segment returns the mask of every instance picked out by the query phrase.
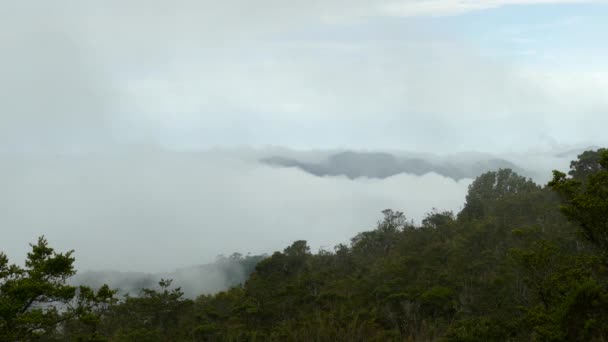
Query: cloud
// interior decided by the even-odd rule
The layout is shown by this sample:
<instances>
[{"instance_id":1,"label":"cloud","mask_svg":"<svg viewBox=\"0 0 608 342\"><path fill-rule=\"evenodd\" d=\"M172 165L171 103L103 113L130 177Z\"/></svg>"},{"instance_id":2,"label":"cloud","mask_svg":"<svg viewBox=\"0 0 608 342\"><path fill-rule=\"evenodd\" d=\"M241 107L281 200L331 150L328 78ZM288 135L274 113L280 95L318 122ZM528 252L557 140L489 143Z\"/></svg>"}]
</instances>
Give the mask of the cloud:
<instances>
[{"instance_id":1,"label":"cloud","mask_svg":"<svg viewBox=\"0 0 608 342\"><path fill-rule=\"evenodd\" d=\"M563 78L557 73L549 80L542 71L531 71L482 56L470 42L440 27L431 30L404 19L392 27L388 16L422 16L455 13L489 7L550 1L297 1L286 4L275 0L247 1L111 1L93 4L60 1L44 4L27 1L9 4L0 15L0 75L0 149L37 147L86 150L88 146L146 139L172 146L195 145L283 144L310 147L353 146L417 148L421 144L432 150L473 148L480 140L489 140L488 149L516 145L546 128L548 133L561 138L565 125L546 124L569 119L574 111L593 118L606 109L604 88L577 73ZM553 86L570 82L581 85L585 91ZM499 129L512 133L499 138L493 132ZM576 133L578 141L586 136ZM522 129L521 120L529 122Z\"/></svg>"},{"instance_id":2,"label":"cloud","mask_svg":"<svg viewBox=\"0 0 608 342\"><path fill-rule=\"evenodd\" d=\"M201 152L173 152L149 146L141 146L117 151L76 156L68 155L18 157L2 156L0 174L0 226L3 230L0 251L7 252L12 261L18 262L24 259L28 244L41 235L46 235L53 247L59 250L76 249L77 269L110 270L146 272L167 272L177 268L212 262L218 254L228 255L233 252L260 254L281 250L296 240L306 239L315 251L322 247L329 249L339 243L346 243L359 232L374 229L381 211L388 208L404 211L407 217L419 222L431 209L460 211L471 179L458 181L432 173L421 176L401 174L384 179L333 177L317 177L296 168L277 168L258 162L260 158L276 155L317 163L336 151L297 151L280 148L256 149L218 149ZM539 175L538 182L546 182L552 169L565 170L575 154L556 158L554 149L507 156L515 163ZM475 160L486 160L492 156L477 154L439 155L403 154L455 163L471 163Z\"/></svg>"},{"instance_id":3,"label":"cloud","mask_svg":"<svg viewBox=\"0 0 608 342\"><path fill-rule=\"evenodd\" d=\"M583 0L414 0L406 1L395 0L391 1L387 1L380 6L383 12L390 15L401 16L421 16L428 15L432 16L453 15L462 14L467 12L495 8L512 5L554 4L569 4L594 3L600 3L603 1Z\"/></svg>"},{"instance_id":4,"label":"cloud","mask_svg":"<svg viewBox=\"0 0 608 342\"><path fill-rule=\"evenodd\" d=\"M273 168L227 152L175 153L151 149L82 157L16 158L3 157L0 173L0 224L4 231L0 249L7 252L13 261L22 260L28 243L44 233L53 246L60 250L76 249L78 269L117 269L121 271L167 271L180 267L212 261L216 255L236 252L257 254L280 250L295 240L306 239L315 250L321 247L331 248L337 243L346 242L358 232L374 228L382 210L388 208L403 210L409 218L419 220L434 207L443 210L458 210L462 204L469 180L459 182L434 174L419 177L403 174L380 181L364 179L350 180L344 177L316 177L296 169Z\"/></svg>"},{"instance_id":5,"label":"cloud","mask_svg":"<svg viewBox=\"0 0 608 342\"><path fill-rule=\"evenodd\" d=\"M344 242L358 232L373 228L383 208L402 210L417 221L432 208L458 210L463 202L469 180L457 182L432 173L424 176L399 175L383 180L316 177L295 169L278 169L256 163L260 151L177 153L144 146L134 150L122 146L134 141L158 142L174 148L220 145L267 144L307 147L402 148L419 151L493 150L544 147L551 136L551 145L589 141L605 141L608 79L604 64L567 71L561 64L529 67L485 55L476 44L435 18L502 6L545 3L576 3L584 1L501 0L475 1L312 0L283 2L278 0L174 1L149 0L86 2L64 0L45 2L23 0L4 4L0 16L0 166L0 225L3 230L0 250L8 251L13 260L23 260L27 242L44 233L59 250L77 249L78 268L160 271L212 260L217 254L235 251L261 253L281 249L296 239L308 239L314 249ZM560 165L562 161L542 154L517 156L533 168ZM313 162L323 157L323 151L302 153ZM54 153L20 156L22 150L49 151Z\"/></svg>"},{"instance_id":6,"label":"cloud","mask_svg":"<svg viewBox=\"0 0 608 342\"><path fill-rule=\"evenodd\" d=\"M59 144L78 143L84 145L105 135L110 124L106 115L113 101L112 89L102 70L98 67L70 28L70 18L63 17L47 4L36 6L6 4L0 16L0 50L2 54L0 62L0 146L5 147L16 141L25 146L55 142Z\"/></svg>"},{"instance_id":7,"label":"cloud","mask_svg":"<svg viewBox=\"0 0 608 342\"><path fill-rule=\"evenodd\" d=\"M580 119L582 115L596 121L603 118L597 114L608 109L603 83L607 80L602 74L568 73L549 70L514 68L501 62L485 59L457 44L448 42L432 45L389 42L361 42L310 47L278 44L256 48L252 58L242 59L236 56L237 51L224 51L202 64L187 64L187 73L174 70L158 71L158 77L135 81L129 84L131 104L138 109L135 121L144 122L152 117L151 136L156 134L154 127L171 128L186 135L198 135L200 140L219 145L234 143L275 144L327 147L332 145L366 147L391 146L413 149L423 146L427 149L474 149L484 140L489 150L507 147L522 148L541 132L554 135L571 143L592 139L604 139L599 134L586 135L580 133L588 128L588 121L561 123ZM308 132L308 137L298 138L299 132ZM200 134L189 132L197 127L201 128ZM208 131L207 127L223 134L217 135ZM495 135L499 130L510 134ZM176 139L172 136L164 142Z\"/></svg>"}]
</instances>

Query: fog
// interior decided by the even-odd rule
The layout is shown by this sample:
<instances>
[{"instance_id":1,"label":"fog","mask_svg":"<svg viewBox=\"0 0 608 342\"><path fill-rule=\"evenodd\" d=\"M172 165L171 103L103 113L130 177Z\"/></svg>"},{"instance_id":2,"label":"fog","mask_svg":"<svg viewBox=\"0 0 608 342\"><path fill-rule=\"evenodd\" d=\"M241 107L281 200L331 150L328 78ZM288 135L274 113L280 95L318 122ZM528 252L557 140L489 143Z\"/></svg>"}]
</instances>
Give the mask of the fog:
<instances>
[{"instance_id":1,"label":"fog","mask_svg":"<svg viewBox=\"0 0 608 342\"><path fill-rule=\"evenodd\" d=\"M235 254L228 257L221 256L211 263L176 269L169 272L150 273L140 272L102 271L86 271L77 273L69 282L76 285L85 285L98 288L106 284L118 290L120 295L140 295L142 288L155 288L162 279L172 280L172 286L180 287L186 297L194 298L202 294L212 294L229 288L245 281L252 271L257 263L269 255L245 256Z\"/></svg>"},{"instance_id":2,"label":"fog","mask_svg":"<svg viewBox=\"0 0 608 342\"><path fill-rule=\"evenodd\" d=\"M565 169L581 148L607 144L608 72L602 17L586 32L581 17L556 8L545 17L522 17L522 24L502 19L500 10L518 11L526 6L586 3L590 6L602 1L497 0L493 1L443 0L366 0L292 1L260 0L199 1L177 0L80 2L67 0L47 1L3 1L0 18L0 248L16 262L24 259L29 243L44 234L58 251L75 249L77 269L172 273L177 268L212 262L218 254L243 253L261 254L281 250L295 240L306 239L314 251L347 241L360 231L373 229L382 209L402 210L411 220L420 221L431 209L459 211L473 177L490 165L511 165L543 185L553 169ZM393 154L398 160L417 158L434 165L407 174L401 164L389 173L365 174L377 164L364 170L348 168L312 173L303 168L259 162L264 158L285 157L313 167L325 166L333 154L347 151ZM545 46L566 46L580 42L585 44L557 52ZM456 175L432 168L438 165L458 168ZM569 32L563 40L546 44L556 33Z\"/></svg>"},{"instance_id":3,"label":"fog","mask_svg":"<svg viewBox=\"0 0 608 342\"><path fill-rule=\"evenodd\" d=\"M77 249L77 267L85 269L111 269L135 271L166 271L179 267L212 261L216 255L235 252L260 254L282 249L295 240L306 239L315 250L321 247L332 248L335 243L346 242L358 232L374 228L382 210L388 208L403 209L410 218L417 220L432 209L458 210L463 202L469 180L456 181L434 174L419 176L401 174L383 180L361 179L351 180L345 177L317 177L293 168L276 168L232 156L228 153L182 153L157 150L136 150L119 153L35 158L3 158L0 174L0 225L5 233L0 247L14 257L23 257L28 242L43 234L60 250Z\"/></svg>"},{"instance_id":4,"label":"fog","mask_svg":"<svg viewBox=\"0 0 608 342\"><path fill-rule=\"evenodd\" d=\"M276 145L305 148L405 149L448 153L465 151L504 152L544 147L548 144L589 144L606 141L602 128L606 122L608 71L599 52L585 53L603 40L602 29L571 35L574 42L587 42L580 51L583 56L598 55L598 62L575 56L548 56L521 62L512 57L526 52L525 47L503 47L477 41L483 32L456 30L453 17L516 4L573 3L582 1L507 0L503 1L417 0L388 1L291 1L289 5L273 0L251 1L110 1L87 3L64 0L45 3L26 1L7 1L0 12L0 151L64 150L80 151L127 143L156 143L173 148L207 148L215 146ZM576 30L582 23L575 18L552 15L522 26L490 27L488 33L498 35L496 44L506 44L530 34L552 37L552 29ZM564 63L560 58L581 63Z\"/></svg>"},{"instance_id":5,"label":"fog","mask_svg":"<svg viewBox=\"0 0 608 342\"><path fill-rule=\"evenodd\" d=\"M305 160L322 159L328 152L295 151L284 149L221 149L196 152L179 152L140 146L102 153L42 155L23 157L3 156L0 173L0 225L4 231L0 248L15 260L23 260L28 243L44 234L58 250L75 249L78 269L160 272L213 261L217 255L235 252L261 254L283 249L296 239L308 240L313 250L321 248L332 249L335 244L347 243L356 233L374 228L382 210L388 208L405 211L407 217L418 223L432 209L457 211L462 207L470 179L456 180L433 173L421 175L399 174L384 179L350 178L343 176L315 176L297 168L281 168L258 162L265 156L278 155ZM514 162L545 176L539 182L549 179L551 167L567 168L569 156L558 157L546 154L543 159L535 157L536 165L526 164L524 157ZM473 159L488 158L484 155L469 155ZM465 157L445 156L446 160Z\"/></svg>"}]
</instances>

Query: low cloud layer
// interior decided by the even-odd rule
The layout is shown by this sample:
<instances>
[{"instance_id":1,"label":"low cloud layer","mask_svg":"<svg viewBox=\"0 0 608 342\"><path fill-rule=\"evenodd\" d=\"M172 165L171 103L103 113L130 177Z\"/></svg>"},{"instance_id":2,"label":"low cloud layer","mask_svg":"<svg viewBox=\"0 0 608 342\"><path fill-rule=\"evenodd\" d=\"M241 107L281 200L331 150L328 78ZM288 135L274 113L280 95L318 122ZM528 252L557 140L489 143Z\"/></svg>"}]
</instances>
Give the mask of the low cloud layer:
<instances>
[{"instance_id":1,"label":"low cloud layer","mask_svg":"<svg viewBox=\"0 0 608 342\"><path fill-rule=\"evenodd\" d=\"M317 177L296 169L280 169L217 153L175 153L155 151L75 157L51 157L39 159L19 159L3 158L0 173L0 224L4 232L0 248L14 258L22 258L28 242L43 234L60 250L76 248L78 268L87 269L109 269L145 271L159 271L212 261L216 255L236 252L257 254L279 250L298 239L307 239L315 250L321 247L332 248L336 243L345 242L358 232L374 228L382 210L388 208L404 210L409 218L418 220L434 207L443 210L458 210L462 204L469 180L457 181L434 174L415 176L404 174L381 180L358 179L353 181L344 177Z\"/></svg>"},{"instance_id":2,"label":"low cloud layer","mask_svg":"<svg viewBox=\"0 0 608 342\"><path fill-rule=\"evenodd\" d=\"M462 206L471 178L458 181L433 173L420 176L400 174L384 179L333 177L318 177L296 168L277 168L258 162L259 157L278 155L312 161L321 159L328 153L281 150L221 150L202 152L173 152L152 148L137 148L102 154L14 157L2 156L0 174L0 222L3 232L0 250L7 252L14 261L22 260L29 242L44 234L58 250L76 249L77 266L81 269L157 272L214 261L215 256L234 252L260 254L281 250L296 239L308 240L313 249L330 248L339 243L347 243L356 233L374 228L382 210L388 208L404 211L409 218L419 222L432 209L458 211ZM557 158L545 155L545 166L539 156L528 158L538 163L534 165L520 157L523 166L549 174L548 160L564 169L570 156Z\"/></svg>"},{"instance_id":3,"label":"low cloud layer","mask_svg":"<svg viewBox=\"0 0 608 342\"><path fill-rule=\"evenodd\" d=\"M576 31L581 22L557 13L555 20L544 18L534 29L535 38L550 37L556 26L578 38L592 37L580 53L597 52L598 64L582 63L579 70L542 59L524 62L491 54L501 50L491 35L482 40L472 27L448 20L452 16L511 5L584 2L580 1L510 0L482 1L363 0L297 1L191 1L109 1L90 3L62 0L42 3L28 0L8 2L0 12L0 219L3 235L0 248L21 261L28 243L44 233L59 250L76 248L79 268L160 271L214 260L215 255L234 251L260 253L281 249L296 239L307 239L315 249L344 242L360 231L373 228L381 210L392 207L417 220L434 207L443 210L459 210L471 179L456 181L432 173L419 176L399 174L383 179L317 177L294 168L274 168L257 161L276 152L243 151L169 152L145 144L178 150L219 147L280 145L299 148L366 149L402 149L440 153L476 150L490 151L535 150L508 159L528 170L547 170L546 165L560 164L541 153L566 143L599 144L606 143L608 68L593 44L602 30ZM505 27L483 26L504 39L529 38L526 29L503 20ZM318 164L328 153L315 151L298 154L299 160ZM143 147L135 149L123 146L140 143Z\"/></svg>"}]
</instances>

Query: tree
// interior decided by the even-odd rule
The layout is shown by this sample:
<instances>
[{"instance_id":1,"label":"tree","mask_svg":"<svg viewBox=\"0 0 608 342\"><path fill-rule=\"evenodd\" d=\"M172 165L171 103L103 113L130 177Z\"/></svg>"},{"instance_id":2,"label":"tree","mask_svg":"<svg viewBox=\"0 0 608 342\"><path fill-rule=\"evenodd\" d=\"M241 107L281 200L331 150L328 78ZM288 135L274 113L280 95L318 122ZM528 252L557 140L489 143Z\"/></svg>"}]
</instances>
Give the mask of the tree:
<instances>
[{"instance_id":1,"label":"tree","mask_svg":"<svg viewBox=\"0 0 608 342\"><path fill-rule=\"evenodd\" d=\"M570 163L570 170L568 173L573 179L578 180L582 180L586 179L589 175L593 174L601 170L600 158L602 158L602 154L606 152L606 149L603 148L596 151L586 151L579 155L578 158Z\"/></svg>"},{"instance_id":2,"label":"tree","mask_svg":"<svg viewBox=\"0 0 608 342\"><path fill-rule=\"evenodd\" d=\"M97 291L85 286L79 286L77 290L77 294L68 307L70 314L70 319L65 321L61 328L63 337L79 341L105 341L106 337L101 328L103 321L108 317L112 310L118 302L116 296L117 290L110 289L109 285L103 285Z\"/></svg>"},{"instance_id":3,"label":"tree","mask_svg":"<svg viewBox=\"0 0 608 342\"><path fill-rule=\"evenodd\" d=\"M563 204L560 208L561 212L570 220L578 224L583 237L603 254L604 258L608 263L608 150L601 149L593 153L588 151L579 156L579 160L572 163L571 177L567 177L564 173L554 170L554 176L549 185L562 196ZM584 174L587 178L579 178Z\"/></svg>"},{"instance_id":4,"label":"tree","mask_svg":"<svg viewBox=\"0 0 608 342\"><path fill-rule=\"evenodd\" d=\"M66 280L75 274L73 251L65 253L56 253L53 248L49 247L47 240L43 237L39 237L37 244L30 244L32 251L28 253L24 268L16 265L9 265L8 259L5 254L0 253L0 340L6 341L19 340L31 340L37 336L51 334L59 323L65 320L65 314L58 310L57 304L67 305L76 293L76 287L66 285Z\"/></svg>"},{"instance_id":5,"label":"tree","mask_svg":"<svg viewBox=\"0 0 608 342\"><path fill-rule=\"evenodd\" d=\"M65 253L58 253L48 245L48 241L43 237L39 237L37 244L30 244L32 250L27 255L24 268L10 263L5 253L0 253L0 341L28 341L46 337L47 339L59 334L65 337L73 337L79 340L96 341L105 340L97 328L109 307L117 302L115 296L116 290L111 290L106 284L96 291L86 286L75 287L67 284L67 280L75 274L73 250Z\"/></svg>"},{"instance_id":6,"label":"tree","mask_svg":"<svg viewBox=\"0 0 608 342\"><path fill-rule=\"evenodd\" d=\"M539 190L539 187L531 180L517 174L510 169L501 169L498 171L485 173L477 178L469 187L465 205L463 209L458 216L459 219L477 219L489 214L487 211L490 209L491 204L500 199L510 195L530 193Z\"/></svg>"},{"instance_id":7,"label":"tree","mask_svg":"<svg viewBox=\"0 0 608 342\"><path fill-rule=\"evenodd\" d=\"M113 337L120 341L164 341L183 340L187 338L189 332L179 327L183 318L188 316L194 302L183 298L183 293L179 287L172 288L172 279L161 279L158 283L160 290L143 288L137 298L127 295L125 299L108 314L106 321L106 328Z\"/></svg>"}]
</instances>

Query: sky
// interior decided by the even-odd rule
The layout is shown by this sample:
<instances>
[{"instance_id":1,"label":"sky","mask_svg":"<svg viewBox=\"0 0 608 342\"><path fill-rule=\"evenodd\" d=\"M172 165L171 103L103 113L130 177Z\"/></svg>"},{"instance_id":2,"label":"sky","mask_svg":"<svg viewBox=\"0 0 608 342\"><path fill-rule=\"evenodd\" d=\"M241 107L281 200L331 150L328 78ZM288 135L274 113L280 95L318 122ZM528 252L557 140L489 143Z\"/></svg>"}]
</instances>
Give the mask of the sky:
<instances>
[{"instance_id":1,"label":"sky","mask_svg":"<svg viewBox=\"0 0 608 342\"><path fill-rule=\"evenodd\" d=\"M606 1L494 0L401 0L251 1L120 1L88 2L63 0L43 3L27 1L4 1L0 14L0 97L0 142L4 150L85 149L128 143L148 143L177 148L206 148L216 146L288 146L300 148L395 148L441 152L484 150L488 152L546 148L555 144L582 144L606 142L602 129L608 120L608 47L603 42L608 29Z\"/></svg>"},{"instance_id":2,"label":"sky","mask_svg":"<svg viewBox=\"0 0 608 342\"><path fill-rule=\"evenodd\" d=\"M276 168L258 163L256 157L284 148L283 153L301 155L336 149L409 151L440 156L474 151L515 158L548 174L550 167L567 167L567 161L553 158L555 152L575 147L605 145L608 120L608 46L604 42L608 32L607 1L495 0L257 0L207 0L57 1L0 0L0 189L0 249L16 260L23 259L28 244L44 233L59 250L76 249L78 268L135 271L164 271L210 261L218 254L271 252L282 249L296 239L307 239L315 249L347 241L358 232L373 228L383 209L401 210L417 222L433 209L459 211L471 179L457 181L434 174L419 176L402 174L383 180L312 176L296 169Z\"/></svg>"}]
</instances>

